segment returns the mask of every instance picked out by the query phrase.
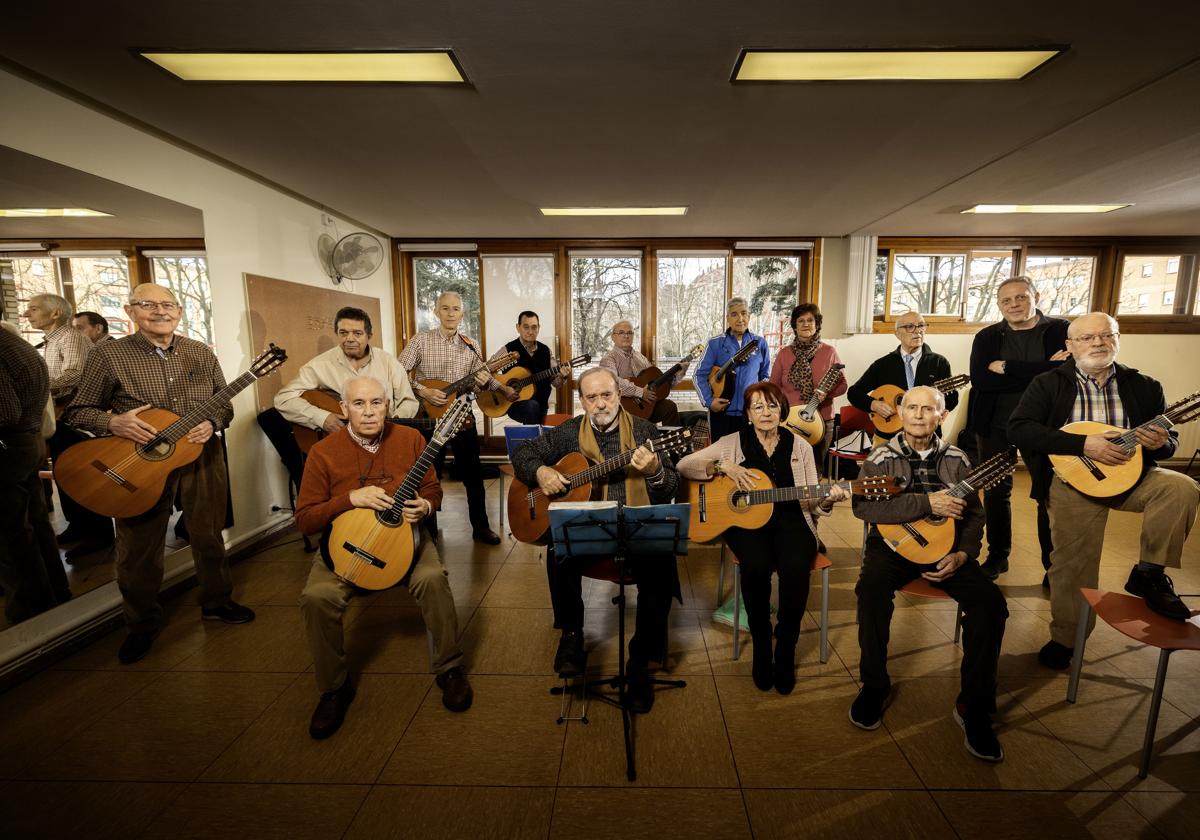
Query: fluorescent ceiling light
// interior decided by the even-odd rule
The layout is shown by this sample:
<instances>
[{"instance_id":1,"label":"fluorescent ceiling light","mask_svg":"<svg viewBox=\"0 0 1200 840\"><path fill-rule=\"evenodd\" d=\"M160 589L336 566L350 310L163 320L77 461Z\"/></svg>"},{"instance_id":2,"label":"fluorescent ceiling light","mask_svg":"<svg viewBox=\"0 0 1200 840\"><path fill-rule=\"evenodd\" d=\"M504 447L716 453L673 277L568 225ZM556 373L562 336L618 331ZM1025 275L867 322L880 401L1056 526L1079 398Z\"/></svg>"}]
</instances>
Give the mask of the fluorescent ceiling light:
<instances>
[{"instance_id":1,"label":"fluorescent ceiling light","mask_svg":"<svg viewBox=\"0 0 1200 840\"><path fill-rule=\"evenodd\" d=\"M1107 213L1133 205L1127 204L980 204L960 212L963 214L1008 214L1025 213L1048 214L1087 213Z\"/></svg>"},{"instance_id":2,"label":"fluorescent ceiling light","mask_svg":"<svg viewBox=\"0 0 1200 840\"><path fill-rule=\"evenodd\" d=\"M827 81L844 82L893 80L916 81L972 81L1021 79L1066 49L1053 47L1044 49L1011 49L960 50L956 49L820 51L744 50L734 68L733 82Z\"/></svg>"},{"instance_id":3,"label":"fluorescent ceiling light","mask_svg":"<svg viewBox=\"0 0 1200 840\"><path fill-rule=\"evenodd\" d=\"M686 214L688 209L685 205L672 207L575 207L553 208L540 208L540 212L545 216L681 216Z\"/></svg>"},{"instance_id":4,"label":"fluorescent ceiling light","mask_svg":"<svg viewBox=\"0 0 1200 840\"><path fill-rule=\"evenodd\" d=\"M0 252L42 251L47 251L46 243L23 242L0 242Z\"/></svg>"},{"instance_id":5,"label":"fluorescent ceiling light","mask_svg":"<svg viewBox=\"0 0 1200 840\"><path fill-rule=\"evenodd\" d=\"M352 83L467 83L450 50L431 51L378 52L140 52L142 56L185 81L230 82L329 82Z\"/></svg>"},{"instance_id":6,"label":"fluorescent ceiling light","mask_svg":"<svg viewBox=\"0 0 1200 840\"><path fill-rule=\"evenodd\" d=\"M112 214L86 208L0 208L0 217L17 218L77 217L110 217Z\"/></svg>"},{"instance_id":7,"label":"fluorescent ceiling light","mask_svg":"<svg viewBox=\"0 0 1200 840\"><path fill-rule=\"evenodd\" d=\"M476 243L450 243L399 243L399 251L420 252L444 252L477 251L478 247Z\"/></svg>"}]
</instances>

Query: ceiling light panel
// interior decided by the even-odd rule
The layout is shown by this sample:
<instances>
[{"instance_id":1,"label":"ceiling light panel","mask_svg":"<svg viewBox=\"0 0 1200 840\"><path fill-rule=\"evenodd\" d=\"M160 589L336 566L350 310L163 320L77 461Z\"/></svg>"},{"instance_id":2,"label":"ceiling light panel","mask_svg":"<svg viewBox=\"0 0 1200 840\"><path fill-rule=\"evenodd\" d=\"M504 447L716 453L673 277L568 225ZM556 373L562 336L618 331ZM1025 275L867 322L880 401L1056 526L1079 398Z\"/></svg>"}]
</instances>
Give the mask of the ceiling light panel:
<instances>
[{"instance_id":1,"label":"ceiling light panel","mask_svg":"<svg viewBox=\"0 0 1200 840\"><path fill-rule=\"evenodd\" d=\"M109 217L113 214L86 208L0 208L0 217L15 218L39 218L62 217Z\"/></svg>"},{"instance_id":2,"label":"ceiling light panel","mask_svg":"<svg viewBox=\"0 0 1200 840\"><path fill-rule=\"evenodd\" d=\"M403 83L466 84L466 79L450 50L430 51L376 52L140 52L142 56L185 81L196 82L253 82L286 83L321 82L346 83Z\"/></svg>"},{"instance_id":3,"label":"ceiling light panel","mask_svg":"<svg viewBox=\"0 0 1200 840\"><path fill-rule=\"evenodd\" d=\"M1061 214L1084 213L1107 213L1133 205L1128 204L980 204L960 212L964 214Z\"/></svg>"},{"instance_id":4,"label":"ceiling light panel","mask_svg":"<svg viewBox=\"0 0 1200 840\"><path fill-rule=\"evenodd\" d=\"M541 213L545 216L679 216L686 215L688 208L684 206L671 206L669 207L580 207L540 208Z\"/></svg>"},{"instance_id":5,"label":"ceiling light panel","mask_svg":"<svg viewBox=\"0 0 1200 840\"><path fill-rule=\"evenodd\" d=\"M734 70L733 82L850 82L875 81L982 81L1015 80L1023 78L1066 49L1056 47L1040 49L957 50L953 49L917 50L814 51L743 50Z\"/></svg>"}]
</instances>

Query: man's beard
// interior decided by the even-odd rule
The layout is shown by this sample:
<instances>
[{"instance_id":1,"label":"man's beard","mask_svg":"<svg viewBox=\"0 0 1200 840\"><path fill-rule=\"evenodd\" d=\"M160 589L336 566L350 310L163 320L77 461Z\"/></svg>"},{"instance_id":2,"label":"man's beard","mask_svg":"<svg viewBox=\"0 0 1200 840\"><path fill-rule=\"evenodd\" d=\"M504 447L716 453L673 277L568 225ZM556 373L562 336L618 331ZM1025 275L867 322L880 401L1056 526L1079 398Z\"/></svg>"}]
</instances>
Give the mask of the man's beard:
<instances>
[{"instance_id":1,"label":"man's beard","mask_svg":"<svg viewBox=\"0 0 1200 840\"><path fill-rule=\"evenodd\" d=\"M616 407L612 407L601 411L596 411L592 416L592 420L593 424L603 428L608 427L616 417L617 411Z\"/></svg>"}]
</instances>

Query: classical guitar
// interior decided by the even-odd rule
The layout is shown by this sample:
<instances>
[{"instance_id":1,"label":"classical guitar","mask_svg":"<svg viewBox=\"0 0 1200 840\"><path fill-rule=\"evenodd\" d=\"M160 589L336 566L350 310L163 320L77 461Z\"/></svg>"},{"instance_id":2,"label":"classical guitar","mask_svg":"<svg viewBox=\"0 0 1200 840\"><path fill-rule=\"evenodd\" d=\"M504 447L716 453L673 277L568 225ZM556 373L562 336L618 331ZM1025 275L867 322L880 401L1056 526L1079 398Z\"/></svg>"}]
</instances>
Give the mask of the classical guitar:
<instances>
[{"instance_id":1,"label":"classical guitar","mask_svg":"<svg viewBox=\"0 0 1200 840\"><path fill-rule=\"evenodd\" d=\"M782 424L794 433L805 439L811 445L815 446L823 440L825 433L824 422L818 411L818 406L825 395L834 388L841 377L844 365L839 363L831 366L814 388L812 396L805 405L791 408L787 417Z\"/></svg>"},{"instance_id":2,"label":"classical guitar","mask_svg":"<svg viewBox=\"0 0 1200 840\"><path fill-rule=\"evenodd\" d=\"M440 407L422 398L421 401L427 415L433 418L440 418L449 408L453 399L463 394L475 391L478 387L475 381L475 377L478 371L484 369L493 374L509 366L518 359L518 355L514 350L471 370L467 375L452 383L435 379L420 380L419 384L425 388L439 390L451 399Z\"/></svg>"},{"instance_id":3,"label":"classical guitar","mask_svg":"<svg viewBox=\"0 0 1200 840\"><path fill-rule=\"evenodd\" d=\"M1131 456L1124 464L1114 466L1101 464L1084 455L1049 455L1055 473L1074 488L1088 496L1104 498L1119 495L1134 487L1141 478L1143 461L1141 445L1136 442L1135 429L1122 429L1102 423L1085 421L1067 424L1061 431L1079 435L1118 433L1110 439ZM1169 429L1174 426L1192 421L1200 417L1200 391L1169 406L1164 413L1138 427L1142 429L1156 428Z\"/></svg>"},{"instance_id":4,"label":"classical guitar","mask_svg":"<svg viewBox=\"0 0 1200 840\"><path fill-rule=\"evenodd\" d=\"M533 397L536 384L557 376L561 363L532 375L527 368L516 366L494 376L503 385L511 387L518 392L518 400L527 400ZM506 415L513 404L498 391L483 391L478 394L478 403L484 415L494 418ZM591 354L584 354L566 362L572 369L591 363Z\"/></svg>"},{"instance_id":5,"label":"classical guitar","mask_svg":"<svg viewBox=\"0 0 1200 840\"><path fill-rule=\"evenodd\" d=\"M749 470L756 488L751 491L739 489L733 479L725 476L716 476L710 480L689 482L688 497L691 506L689 538L697 542L713 541L731 527L754 529L764 526L772 515L774 503L795 500L803 501L827 498L831 493L831 484L776 488L765 474L757 470ZM835 482L837 486L853 494L871 498L883 498L902 492L896 476L876 476L852 481Z\"/></svg>"},{"instance_id":6,"label":"classical guitar","mask_svg":"<svg viewBox=\"0 0 1200 840\"><path fill-rule=\"evenodd\" d=\"M569 453L551 466L565 477L569 485L567 491L554 497L546 496L536 484L531 487L515 479L510 484L507 507L512 534L522 543L543 544L550 529L549 506L552 501L587 501L592 494L592 483L610 474L624 469L631 461L635 448L590 466L585 456L578 452ZM674 453L690 451L691 431L679 429L645 441L640 445L655 453Z\"/></svg>"},{"instance_id":7,"label":"classical guitar","mask_svg":"<svg viewBox=\"0 0 1200 840\"><path fill-rule=\"evenodd\" d=\"M955 519L931 515L909 523L876 525L885 543L903 557L917 564L936 564L952 550L956 534ZM946 493L956 498L965 498L995 485L1015 469L1018 451L1011 446L1006 452L999 453L972 470L967 477L948 488Z\"/></svg>"},{"instance_id":8,"label":"classical guitar","mask_svg":"<svg viewBox=\"0 0 1200 840\"><path fill-rule=\"evenodd\" d=\"M414 539L411 526L402 516L404 501L416 498L424 477L442 449L472 415L471 407L472 395L466 394L453 401L435 427L431 439L393 494L391 507L383 511L366 508L355 508L337 516L321 538L321 549L336 575L355 586L371 590L386 589L402 581L413 565Z\"/></svg>"},{"instance_id":9,"label":"classical guitar","mask_svg":"<svg viewBox=\"0 0 1200 840\"><path fill-rule=\"evenodd\" d=\"M885 418L873 411L869 413L873 424L878 432L892 434L900 431L902 424L899 409L905 390L895 385L886 384L878 387L870 392L870 396L874 399L879 400L895 408L897 412L890 417ZM932 387L944 394L948 394L958 390L970 383L970 377L966 374L961 374L933 382Z\"/></svg>"},{"instance_id":10,"label":"classical guitar","mask_svg":"<svg viewBox=\"0 0 1200 840\"><path fill-rule=\"evenodd\" d=\"M736 392L736 368L750 358L759 348L759 341L749 341L722 365L711 368L707 377L713 398L731 399Z\"/></svg>"},{"instance_id":11,"label":"classical guitar","mask_svg":"<svg viewBox=\"0 0 1200 840\"><path fill-rule=\"evenodd\" d=\"M664 373L654 366L645 369L632 380L633 384L655 393L656 398L653 402L636 397L623 397L621 401L624 408L635 416L645 419L650 418L656 404L669 397L672 383L675 376L680 370L684 370L693 361L704 353L704 345L698 344L677 363Z\"/></svg>"},{"instance_id":12,"label":"classical guitar","mask_svg":"<svg viewBox=\"0 0 1200 840\"><path fill-rule=\"evenodd\" d=\"M168 476L173 470L191 463L199 457L204 445L186 441L187 433L204 420L210 418L235 395L255 381L277 370L287 358L284 350L271 344L268 350L255 359L249 370L206 399L182 417L166 409L150 408L136 415L159 431L146 445L119 436L105 436L81 442L65 450L54 465L55 479L67 493L86 508L106 517L126 518L138 515L148 510L161 498Z\"/></svg>"},{"instance_id":13,"label":"classical guitar","mask_svg":"<svg viewBox=\"0 0 1200 840\"><path fill-rule=\"evenodd\" d=\"M302 392L300 396L315 407L340 415L342 411L339 396L331 391L313 389ZM315 429L293 422L292 427L294 436L301 451L306 455L314 444L328 434L322 429ZM437 421L430 418L400 418L388 417L389 422L422 430L433 429Z\"/></svg>"}]
</instances>

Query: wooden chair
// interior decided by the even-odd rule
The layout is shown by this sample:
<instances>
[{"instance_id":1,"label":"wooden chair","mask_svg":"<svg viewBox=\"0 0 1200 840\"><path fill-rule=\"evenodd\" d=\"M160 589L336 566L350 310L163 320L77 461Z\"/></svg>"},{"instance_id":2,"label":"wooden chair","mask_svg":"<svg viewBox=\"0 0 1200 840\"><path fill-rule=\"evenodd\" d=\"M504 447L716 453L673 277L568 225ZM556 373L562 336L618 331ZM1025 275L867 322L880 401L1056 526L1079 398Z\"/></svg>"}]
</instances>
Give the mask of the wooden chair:
<instances>
[{"instance_id":1,"label":"wooden chair","mask_svg":"<svg viewBox=\"0 0 1200 840\"><path fill-rule=\"evenodd\" d=\"M1152 612L1142 598L1090 588L1080 588L1081 607L1066 700L1073 705L1076 701L1083 663L1088 627L1092 612L1112 627L1135 641L1161 649L1146 727L1138 775L1142 779L1146 779L1152 755L1156 729L1170 655L1178 650L1200 650L1200 615L1194 614L1188 622L1174 621Z\"/></svg>"}]
</instances>

